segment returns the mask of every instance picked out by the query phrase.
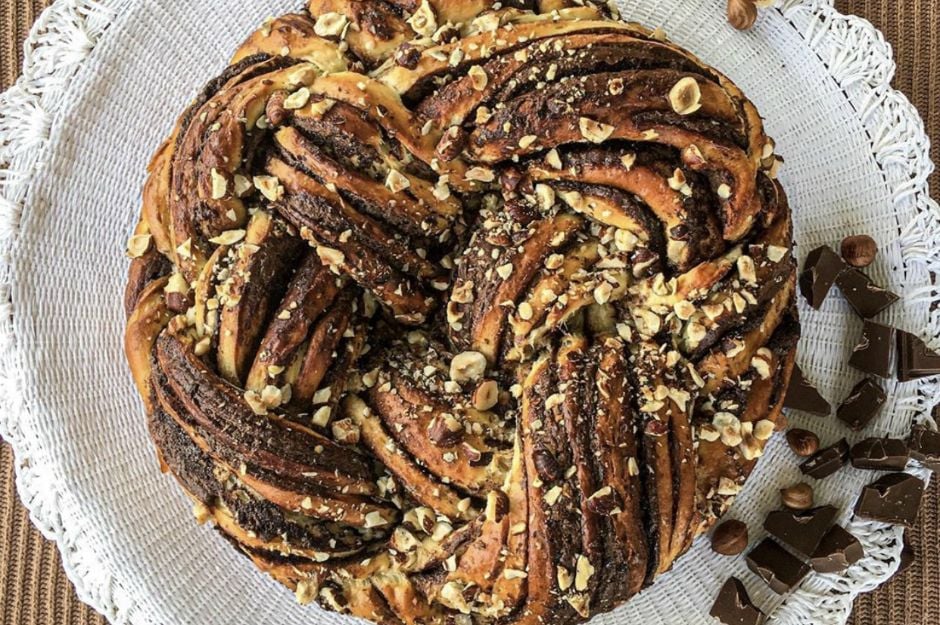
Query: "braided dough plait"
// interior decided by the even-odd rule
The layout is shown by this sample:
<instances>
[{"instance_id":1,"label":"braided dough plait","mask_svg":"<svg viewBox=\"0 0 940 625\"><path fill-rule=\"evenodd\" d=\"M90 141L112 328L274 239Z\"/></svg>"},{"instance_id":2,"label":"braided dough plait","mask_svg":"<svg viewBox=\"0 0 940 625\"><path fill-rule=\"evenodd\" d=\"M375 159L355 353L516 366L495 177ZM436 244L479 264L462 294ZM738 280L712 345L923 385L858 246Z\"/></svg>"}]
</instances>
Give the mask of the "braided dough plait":
<instances>
[{"instance_id":1,"label":"braided dough plait","mask_svg":"<svg viewBox=\"0 0 940 625\"><path fill-rule=\"evenodd\" d=\"M789 206L775 175L779 162L755 108L729 80L659 35L587 3L396 0L311 0L306 12L271 19L247 40L228 67L188 108L150 165L141 219L129 246L126 351L162 465L194 501L197 519L212 523L260 568L295 590L298 600L381 623L575 623L620 605L669 568L729 506L781 419L798 333Z\"/></svg>"}]
</instances>

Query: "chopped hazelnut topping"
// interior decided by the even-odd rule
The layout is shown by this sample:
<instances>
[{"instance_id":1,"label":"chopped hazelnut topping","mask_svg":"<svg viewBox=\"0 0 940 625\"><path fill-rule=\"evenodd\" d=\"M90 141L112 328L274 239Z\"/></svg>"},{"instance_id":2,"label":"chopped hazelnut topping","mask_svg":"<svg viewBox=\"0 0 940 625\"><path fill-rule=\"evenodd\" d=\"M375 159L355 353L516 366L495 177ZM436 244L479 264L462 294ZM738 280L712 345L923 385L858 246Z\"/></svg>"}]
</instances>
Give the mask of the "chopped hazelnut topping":
<instances>
[{"instance_id":1,"label":"chopped hazelnut topping","mask_svg":"<svg viewBox=\"0 0 940 625\"><path fill-rule=\"evenodd\" d=\"M347 27L348 19L346 16L336 12L328 12L322 14L318 17L314 26L314 30L315 34L321 37L329 37L341 35Z\"/></svg>"},{"instance_id":2,"label":"chopped hazelnut topping","mask_svg":"<svg viewBox=\"0 0 940 625\"><path fill-rule=\"evenodd\" d=\"M473 394L472 401L475 409L483 411L489 410L495 406L498 400L499 394L498 383L494 380L484 380L478 385Z\"/></svg>"},{"instance_id":3,"label":"chopped hazelnut topping","mask_svg":"<svg viewBox=\"0 0 940 625\"><path fill-rule=\"evenodd\" d=\"M216 168L212 168L210 173L211 181L211 197L214 201L225 197L228 189L228 179L219 172Z\"/></svg>"},{"instance_id":4,"label":"chopped hazelnut topping","mask_svg":"<svg viewBox=\"0 0 940 625\"><path fill-rule=\"evenodd\" d=\"M492 182L495 178L495 173L491 169L483 167L473 167L468 169L465 175L466 180L470 181L487 182Z\"/></svg>"},{"instance_id":5,"label":"chopped hazelnut topping","mask_svg":"<svg viewBox=\"0 0 940 625\"><path fill-rule=\"evenodd\" d=\"M716 491L717 494L723 496L733 496L738 494L741 490L741 486L731 479L727 477L721 477L719 480L719 485Z\"/></svg>"},{"instance_id":6,"label":"chopped hazelnut topping","mask_svg":"<svg viewBox=\"0 0 940 625\"><path fill-rule=\"evenodd\" d=\"M528 302L523 302L518 305L517 312L518 317L524 321L532 320L533 314L533 310L531 306Z\"/></svg>"},{"instance_id":7,"label":"chopped hazelnut topping","mask_svg":"<svg viewBox=\"0 0 940 625\"><path fill-rule=\"evenodd\" d=\"M638 464L634 456L628 459L628 472L629 476L634 477L638 476L640 473Z\"/></svg>"},{"instance_id":8,"label":"chopped hazelnut topping","mask_svg":"<svg viewBox=\"0 0 940 625\"><path fill-rule=\"evenodd\" d=\"M754 261L750 256L742 255L737 260L737 267L740 278L745 281L752 284L757 282L756 270Z\"/></svg>"},{"instance_id":9,"label":"chopped hazelnut topping","mask_svg":"<svg viewBox=\"0 0 940 625\"><path fill-rule=\"evenodd\" d=\"M771 375L770 363L767 359L759 356L756 356L751 359L751 365L755 370L762 381L768 379L772 376Z\"/></svg>"},{"instance_id":10,"label":"chopped hazelnut topping","mask_svg":"<svg viewBox=\"0 0 940 625\"><path fill-rule=\"evenodd\" d=\"M277 177L271 176L253 176L253 185L258 189L265 198L273 202L279 200L284 191Z\"/></svg>"},{"instance_id":11,"label":"chopped hazelnut topping","mask_svg":"<svg viewBox=\"0 0 940 625\"><path fill-rule=\"evenodd\" d=\"M479 352L471 351L467 351L456 355L452 360L450 366L450 378L457 383L474 382L482 378L486 370L487 364L485 356Z\"/></svg>"},{"instance_id":12,"label":"chopped hazelnut topping","mask_svg":"<svg viewBox=\"0 0 940 625\"><path fill-rule=\"evenodd\" d=\"M562 486L557 485L548 490L545 494L543 498L546 503L550 506L554 506L562 494Z\"/></svg>"},{"instance_id":13,"label":"chopped hazelnut topping","mask_svg":"<svg viewBox=\"0 0 940 625\"><path fill-rule=\"evenodd\" d=\"M534 135L525 135L519 140L518 144L520 148L525 149L529 147L537 141L537 137Z\"/></svg>"},{"instance_id":14,"label":"chopped hazelnut topping","mask_svg":"<svg viewBox=\"0 0 940 625\"><path fill-rule=\"evenodd\" d=\"M781 261L788 253L787 248L779 246L773 245L769 245L766 250L767 258L772 262L777 263Z\"/></svg>"},{"instance_id":15,"label":"chopped hazelnut topping","mask_svg":"<svg viewBox=\"0 0 940 625\"><path fill-rule=\"evenodd\" d=\"M246 231L242 229L228 230L215 237L208 240L212 243L219 245L232 245L244 239Z\"/></svg>"},{"instance_id":16,"label":"chopped hazelnut topping","mask_svg":"<svg viewBox=\"0 0 940 625\"><path fill-rule=\"evenodd\" d=\"M697 111L701 108L701 90L697 81L692 77L684 77L677 82L672 88L669 93L669 102L675 112L680 115L689 115Z\"/></svg>"},{"instance_id":17,"label":"chopped hazelnut topping","mask_svg":"<svg viewBox=\"0 0 940 625\"><path fill-rule=\"evenodd\" d=\"M314 413L311 419L312 423L320 427L325 427L328 425L332 411L330 406L320 406Z\"/></svg>"},{"instance_id":18,"label":"chopped hazelnut topping","mask_svg":"<svg viewBox=\"0 0 940 625\"><path fill-rule=\"evenodd\" d=\"M367 528L371 528L383 526L388 524L388 520L383 517L380 512L376 511L371 511L365 515L365 522L364 526Z\"/></svg>"},{"instance_id":19,"label":"chopped hazelnut topping","mask_svg":"<svg viewBox=\"0 0 940 625\"><path fill-rule=\"evenodd\" d=\"M604 142L613 134L614 126L608 125L582 116L579 120L579 129L582 137L591 142L599 144Z\"/></svg>"},{"instance_id":20,"label":"chopped hazelnut topping","mask_svg":"<svg viewBox=\"0 0 940 625\"><path fill-rule=\"evenodd\" d=\"M144 255L149 248L152 238L151 234L137 234L139 235L134 235L128 240L127 249L127 255L131 258L138 258Z\"/></svg>"},{"instance_id":21,"label":"chopped hazelnut topping","mask_svg":"<svg viewBox=\"0 0 940 625\"><path fill-rule=\"evenodd\" d=\"M473 65L468 72L473 89L477 91L481 91L485 89L488 83L488 76L485 70L480 65Z\"/></svg>"},{"instance_id":22,"label":"chopped hazelnut topping","mask_svg":"<svg viewBox=\"0 0 940 625\"><path fill-rule=\"evenodd\" d=\"M311 93L307 87L302 87L285 98L283 102L283 107L288 110L296 110L305 106L309 101Z\"/></svg>"},{"instance_id":23,"label":"chopped hazelnut topping","mask_svg":"<svg viewBox=\"0 0 940 625\"><path fill-rule=\"evenodd\" d=\"M331 266L339 266L343 264L345 260L345 256L344 253L336 249L324 246L317 246L316 252L321 261L325 264Z\"/></svg>"},{"instance_id":24,"label":"chopped hazelnut topping","mask_svg":"<svg viewBox=\"0 0 940 625\"><path fill-rule=\"evenodd\" d=\"M775 425L773 421L765 419L757 422L754 426L753 433L754 437L761 441L768 440L773 434L775 430Z\"/></svg>"},{"instance_id":25,"label":"chopped hazelnut topping","mask_svg":"<svg viewBox=\"0 0 940 625\"><path fill-rule=\"evenodd\" d=\"M579 592L585 591L588 587L589 581L594 574L595 570L587 557L583 555L579 555L577 560L575 582L575 589Z\"/></svg>"},{"instance_id":26,"label":"chopped hazelnut topping","mask_svg":"<svg viewBox=\"0 0 940 625\"><path fill-rule=\"evenodd\" d=\"M426 37L431 37L438 28L436 16L432 8L427 0L421 0L420 4L407 22L415 32Z\"/></svg>"},{"instance_id":27,"label":"chopped hazelnut topping","mask_svg":"<svg viewBox=\"0 0 940 625\"><path fill-rule=\"evenodd\" d=\"M680 320L687 321L696 313L695 306L686 300L681 300L674 305L674 311Z\"/></svg>"},{"instance_id":28,"label":"chopped hazelnut topping","mask_svg":"<svg viewBox=\"0 0 940 625\"><path fill-rule=\"evenodd\" d=\"M385 183L386 187L394 193L398 193L410 187L410 180L405 176L396 170L390 168Z\"/></svg>"}]
</instances>

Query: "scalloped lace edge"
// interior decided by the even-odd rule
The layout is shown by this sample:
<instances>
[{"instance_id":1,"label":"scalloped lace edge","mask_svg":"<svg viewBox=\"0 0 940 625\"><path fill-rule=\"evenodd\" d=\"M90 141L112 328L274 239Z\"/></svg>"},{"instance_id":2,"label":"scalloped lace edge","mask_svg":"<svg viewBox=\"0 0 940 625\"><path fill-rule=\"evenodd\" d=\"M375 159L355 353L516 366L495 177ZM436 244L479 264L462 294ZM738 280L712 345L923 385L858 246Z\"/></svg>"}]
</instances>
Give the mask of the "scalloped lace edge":
<instances>
[{"instance_id":1,"label":"scalloped lace edge","mask_svg":"<svg viewBox=\"0 0 940 625\"><path fill-rule=\"evenodd\" d=\"M27 429L29 408L19 390L24 383L13 323L11 259L15 252L21 212L27 202L32 178L45 164L50 131L63 109L66 89L127 0L57 0L35 22L26 44L23 72L16 84L0 96L0 234L0 434L14 449L17 488L33 522L45 536L57 543L67 575L75 585L78 596L116 625L152 623L151 617L137 609L134 598L105 568L95 553L83 547L82 534L62 519L59 487L48 477L39 438ZM798 32L822 60L856 108L871 137L876 161L885 173L897 204L913 203L918 215L898 237L905 263L919 263L940 274L940 207L929 196L928 179L934 168L923 121L908 99L890 86L895 69L891 47L880 32L862 17L841 15L830 0L782 0L778 8L795 28L794 19L809 16L808 27ZM849 526L866 547L866 558L845 575L815 575L773 613L774 622L789 625L845 625L855 597L880 585L897 570L902 544L901 527L855 520ZM932 424L930 398L940 396L940 379L920 381L913 408L918 421ZM940 345L940 311L930 312L928 331L934 346ZM917 300L937 301L940 289L927 286L913 295ZM911 471L926 480L930 473L916 468Z\"/></svg>"}]
</instances>

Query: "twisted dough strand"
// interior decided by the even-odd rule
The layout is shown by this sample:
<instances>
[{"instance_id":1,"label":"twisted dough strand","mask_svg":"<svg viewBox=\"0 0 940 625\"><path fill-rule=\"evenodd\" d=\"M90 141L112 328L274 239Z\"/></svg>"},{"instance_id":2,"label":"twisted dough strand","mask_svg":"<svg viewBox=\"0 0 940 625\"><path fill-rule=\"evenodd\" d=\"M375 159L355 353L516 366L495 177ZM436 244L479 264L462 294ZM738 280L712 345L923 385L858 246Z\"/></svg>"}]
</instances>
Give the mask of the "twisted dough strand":
<instances>
[{"instance_id":1,"label":"twisted dough strand","mask_svg":"<svg viewBox=\"0 0 940 625\"><path fill-rule=\"evenodd\" d=\"M197 518L213 524L261 568L294 590L299 600L381 623L575 623L620 605L669 568L729 506L779 421L798 333L789 206L775 175L780 162L754 107L728 79L660 36L590 3L417 0L310 0L307 11L269 20L245 42L225 71L191 104L150 164L140 223L129 245L126 350L162 464L194 501Z\"/></svg>"}]
</instances>

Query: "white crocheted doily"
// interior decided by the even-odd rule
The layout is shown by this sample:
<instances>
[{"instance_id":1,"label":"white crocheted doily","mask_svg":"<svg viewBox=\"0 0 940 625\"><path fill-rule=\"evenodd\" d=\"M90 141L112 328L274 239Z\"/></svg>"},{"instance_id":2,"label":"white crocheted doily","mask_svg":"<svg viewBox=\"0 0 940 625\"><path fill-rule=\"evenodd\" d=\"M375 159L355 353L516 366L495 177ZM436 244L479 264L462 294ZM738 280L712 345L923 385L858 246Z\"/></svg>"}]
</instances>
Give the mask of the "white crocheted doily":
<instances>
[{"instance_id":1,"label":"white crocheted doily","mask_svg":"<svg viewBox=\"0 0 940 625\"><path fill-rule=\"evenodd\" d=\"M59 0L37 21L27 45L23 77L0 98L0 364L2 375L0 432L16 449L18 491L44 534L57 542L80 597L118 624L337 624L347 619L295 605L290 593L262 575L213 532L196 526L175 483L158 473L141 408L121 355L124 243L136 219L147 158L202 82L218 73L239 41L266 16L296 9L299 0L200 0ZM755 30L740 34L725 23L724 0L627 0L620 2L627 18L665 29L669 36L732 76L759 106L786 162L781 176L793 206L799 254L852 233L870 233L881 245L872 277L904 297L884 315L883 321L924 336L934 346L940 344L940 313L930 307L937 297L928 273L940 271L940 208L928 198L927 179L932 170L923 123L906 98L889 87L895 68L890 47L868 22L835 12L831 0L789 0L762 15ZM797 592L782 600L746 570L743 559L716 556L701 539L670 573L624 607L593 622L610 624L703 625L717 587L732 573L744 579L756 602L782 624L844 625L854 597L886 580L898 566L901 528L850 520L853 499L874 474L847 468L817 485L818 500L840 506L842 519L864 544L867 556L843 575L811 575ZM830 400L837 403L860 376L845 365L861 324L838 294L833 295L819 312L804 309L800 362ZM730 514L749 523L754 538L761 538L761 519L778 504L777 488L799 479L796 459L777 436ZM880 418L860 436L905 434L913 421L929 420L930 398L940 396L940 383L933 379L909 384L887 383L889 402ZM790 413L791 422L815 429L827 444L849 433L835 420Z\"/></svg>"}]
</instances>

